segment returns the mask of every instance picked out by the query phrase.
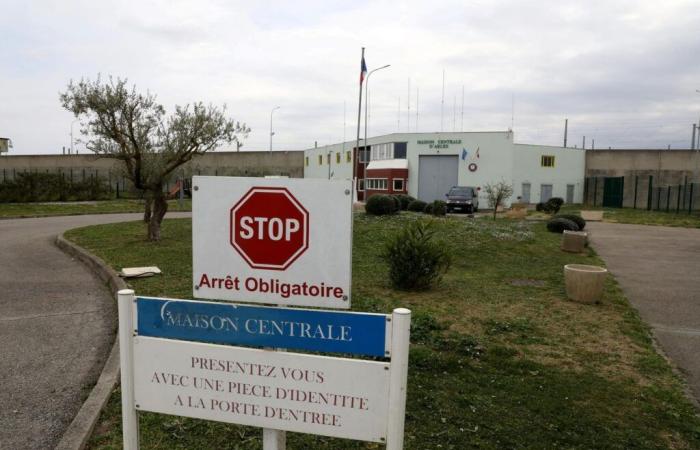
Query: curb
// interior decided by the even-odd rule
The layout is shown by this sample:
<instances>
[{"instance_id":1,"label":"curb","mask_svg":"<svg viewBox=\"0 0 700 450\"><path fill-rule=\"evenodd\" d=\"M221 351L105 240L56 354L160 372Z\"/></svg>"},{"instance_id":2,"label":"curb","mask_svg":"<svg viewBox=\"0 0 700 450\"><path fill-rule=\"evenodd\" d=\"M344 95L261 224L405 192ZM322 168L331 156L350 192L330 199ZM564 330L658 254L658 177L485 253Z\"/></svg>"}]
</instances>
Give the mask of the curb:
<instances>
[{"instance_id":1,"label":"curb","mask_svg":"<svg viewBox=\"0 0 700 450\"><path fill-rule=\"evenodd\" d=\"M107 402L119 378L120 373L118 340L116 336L110 354L94 387L63 435L55 450L81 450L85 447L103 408ZM116 299L116 291L127 288L126 283L101 259L65 239L62 233L55 239L55 245L65 253L81 262L102 281L106 283Z\"/></svg>"}]
</instances>

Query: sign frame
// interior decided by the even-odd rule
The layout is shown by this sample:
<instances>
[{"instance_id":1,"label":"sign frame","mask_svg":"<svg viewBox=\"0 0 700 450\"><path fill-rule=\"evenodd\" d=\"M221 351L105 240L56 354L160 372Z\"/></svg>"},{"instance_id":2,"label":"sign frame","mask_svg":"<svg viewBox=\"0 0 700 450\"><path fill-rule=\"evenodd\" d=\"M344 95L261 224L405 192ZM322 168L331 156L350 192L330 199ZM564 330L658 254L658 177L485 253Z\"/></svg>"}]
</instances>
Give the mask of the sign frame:
<instances>
[{"instance_id":1,"label":"sign frame","mask_svg":"<svg viewBox=\"0 0 700 450\"><path fill-rule=\"evenodd\" d=\"M387 395L387 411L385 440L380 438L380 442L386 442L386 450L399 450L403 449L409 346L411 311L404 308L396 308L391 315L391 358L386 368L389 372L389 391ZM135 293L130 288L118 291L119 335L120 355L123 438L123 448L127 450L139 450L139 443L137 407L135 400L134 377L134 349L135 339L138 335L138 330L135 326L138 322ZM264 429L264 448L279 448L284 439L280 431Z\"/></svg>"}]
</instances>

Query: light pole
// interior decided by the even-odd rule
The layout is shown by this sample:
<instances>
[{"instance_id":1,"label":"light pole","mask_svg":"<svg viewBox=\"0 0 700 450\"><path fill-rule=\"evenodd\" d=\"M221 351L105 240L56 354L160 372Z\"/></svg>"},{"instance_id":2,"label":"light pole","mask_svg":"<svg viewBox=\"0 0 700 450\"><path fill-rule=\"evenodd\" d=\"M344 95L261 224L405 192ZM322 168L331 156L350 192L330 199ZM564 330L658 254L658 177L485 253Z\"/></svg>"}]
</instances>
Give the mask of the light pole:
<instances>
[{"instance_id":1,"label":"light pole","mask_svg":"<svg viewBox=\"0 0 700 450\"><path fill-rule=\"evenodd\" d=\"M74 144L73 131L73 127L74 123L78 122L79 120L80 119L76 119L71 122L70 134L71 142L71 146L70 148L71 154L74 154Z\"/></svg>"},{"instance_id":2,"label":"light pole","mask_svg":"<svg viewBox=\"0 0 700 450\"><path fill-rule=\"evenodd\" d=\"M386 69L386 68L391 66L391 64L387 64L386 66L378 67L375 69L370 70L365 81L365 144L362 153L358 153L358 162L360 162L359 156L365 154L363 155L367 155L367 114L369 102L369 78L372 74L378 70ZM367 172L367 164L369 164L369 156L362 166L362 179L364 180ZM365 181L362 183L366 183Z\"/></svg>"},{"instance_id":3,"label":"light pole","mask_svg":"<svg viewBox=\"0 0 700 450\"><path fill-rule=\"evenodd\" d=\"M280 106L276 106L271 110L270 119L270 141L269 150L271 153L272 149L272 137L274 133L272 124L273 114L275 110L280 109Z\"/></svg>"},{"instance_id":4,"label":"light pole","mask_svg":"<svg viewBox=\"0 0 700 450\"><path fill-rule=\"evenodd\" d=\"M390 67L390 64L371 70L368 74L365 83L365 116L364 139L364 150L366 153L367 141L367 132L368 110L369 101L368 94L368 89L369 81L371 74L379 70L384 69Z\"/></svg>"}]
</instances>

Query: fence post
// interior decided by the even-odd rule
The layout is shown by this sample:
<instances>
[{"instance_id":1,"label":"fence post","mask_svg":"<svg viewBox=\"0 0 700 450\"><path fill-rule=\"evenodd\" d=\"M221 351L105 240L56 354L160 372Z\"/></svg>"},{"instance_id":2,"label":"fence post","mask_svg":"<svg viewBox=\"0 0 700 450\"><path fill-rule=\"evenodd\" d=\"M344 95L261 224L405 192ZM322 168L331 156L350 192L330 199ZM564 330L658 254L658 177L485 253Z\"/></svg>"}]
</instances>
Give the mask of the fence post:
<instances>
[{"instance_id":1,"label":"fence post","mask_svg":"<svg viewBox=\"0 0 700 450\"><path fill-rule=\"evenodd\" d=\"M588 177L585 177L584 179L583 198L583 204L586 205L588 204Z\"/></svg>"},{"instance_id":2,"label":"fence post","mask_svg":"<svg viewBox=\"0 0 700 450\"><path fill-rule=\"evenodd\" d=\"M638 186L638 175L635 175L635 179L634 196L633 209L636 209L637 202Z\"/></svg>"},{"instance_id":3,"label":"fence post","mask_svg":"<svg viewBox=\"0 0 700 450\"><path fill-rule=\"evenodd\" d=\"M597 198L597 181L598 177L594 177L594 181L593 198L593 204L594 208L596 206Z\"/></svg>"},{"instance_id":4,"label":"fence post","mask_svg":"<svg viewBox=\"0 0 700 450\"><path fill-rule=\"evenodd\" d=\"M686 204L687 188L687 176L685 176L683 188L683 196L682 205L684 208Z\"/></svg>"},{"instance_id":5,"label":"fence post","mask_svg":"<svg viewBox=\"0 0 700 450\"><path fill-rule=\"evenodd\" d=\"M667 197L666 208L666 212L669 212L670 204L671 186L669 185L667 189Z\"/></svg>"},{"instance_id":6,"label":"fence post","mask_svg":"<svg viewBox=\"0 0 700 450\"><path fill-rule=\"evenodd\" d=\"M681 194L681 186L679 183L678 187L677 196L677 203L676 214L678 214L680 210Z\"/></svg>"},{"instance_id":7,"label":"fence post","mask_svg":"<svg viewBox=\"0 0 700 450\"><path fill-rule=\"evenodd\" d=\"M691 182L690 187L689 199L688 214L691 214L692 212L693 194L694 183Z\"/></svg>"},{"instance_id":8,"label":"fence post","mask_svg":"<svg viewBox=\"0 0 700 450\"><path fill-rule=\"evenodd\" d=\"M652 210L653 192L653 175L650 175L649 178L648 192L647 205L647 209L648 211Z\"/></svg>"}]
</instances>

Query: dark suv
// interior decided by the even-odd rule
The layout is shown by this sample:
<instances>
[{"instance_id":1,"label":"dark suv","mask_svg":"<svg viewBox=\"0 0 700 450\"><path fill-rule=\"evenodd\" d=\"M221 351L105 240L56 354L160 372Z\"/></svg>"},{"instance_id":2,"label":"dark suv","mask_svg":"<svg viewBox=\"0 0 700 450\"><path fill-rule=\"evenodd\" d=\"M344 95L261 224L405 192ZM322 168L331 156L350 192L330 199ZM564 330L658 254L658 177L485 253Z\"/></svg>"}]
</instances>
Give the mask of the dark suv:
<instances>
[{"instance_id":1,"label":"dark suv","mask_svg":"<svg viewBox=\"0 0 700 450\"><path fill-rule=\"evenodd\" d=\"M478 193L476 188L468 186L453 186L446 195L447 212L464 212L470 214L478 211Z\"/></svg>"}]
</instances>

